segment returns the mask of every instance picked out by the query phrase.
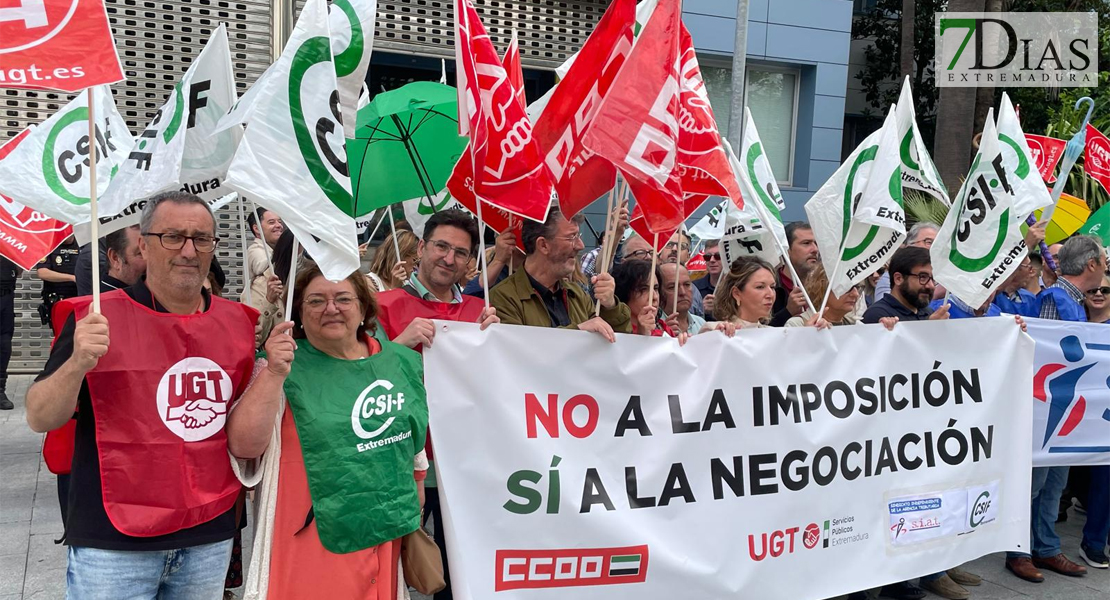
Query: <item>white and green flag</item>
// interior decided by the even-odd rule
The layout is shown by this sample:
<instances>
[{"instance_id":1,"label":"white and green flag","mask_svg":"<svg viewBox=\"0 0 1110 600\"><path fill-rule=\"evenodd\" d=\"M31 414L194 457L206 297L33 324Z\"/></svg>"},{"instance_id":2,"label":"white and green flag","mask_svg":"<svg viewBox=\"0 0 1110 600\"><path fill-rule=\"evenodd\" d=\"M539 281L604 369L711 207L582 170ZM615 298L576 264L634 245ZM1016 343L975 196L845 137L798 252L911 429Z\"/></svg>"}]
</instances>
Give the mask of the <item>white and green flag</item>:
<instances>
[{"instance_id":1,"label":"white and green flag","mask_svg":"<svg viewBox=\"0 0 1110 600\"><path fill-rule=\"evenodd\" d=\"M908 75L902 87L896 110L896 116L899 144L899 151L902 164L902 180L904 188L908 188L918 190L939 200L947 206L951 205L947 191L923 141L916 122L914 104Z\"/></svg>"},{"instance_id":2,"label":"white and green flag","mask_svg":"<svg viewBox=\"0 0 1110 600\"><path fill-rule=\"evenodd\" d=\"M331 33L331 44L338 81L339 99L345 138L354 138L359 98L370 62L373 47L377 4L377 0L333 0L329 12L329 21Z\"/></svg>"},{"instance_id":3,"label":"white and green flag","mask_svg":"<svg viewBox=\"0 0 1110 600\"><path fill-rule=\"evenodd\" d=\"M839 297L886 263L905 235L905 221L902 203L902 177L894 108L889 111L882 128L869 136L852 153L846 161L806 204L805 209L822 255L823 266L829 275L831 292Z\"/></svg>"},{"instance_id":4,"label":"white and green flag","mask_svg":"<svg viewBox=\"0 0 1110 600\"><path fill-rule=\"evenodd\" d=\"M237 96L225 26L221 24L170 94L168 99L136 141L104 195L99 200L100 236L138 222L144 200L163 191L179 190L195 194L210 201L230 193L222 183L242 135L241 127L234 127L215 133L216 124L236 101ZM87 236L87 227L75 231L79 239Z\"/></svg>"},{"instance_id":5,"label":"white and green flag","mask_svg":"<svg viewBox=\"0 0 1110 600\"><path fill-rule=\"evenodd\" d=\"M72 224L90 221L90 153L88 92L82 92L33 130L0 164L0 193L24 205L56 219ZM111 91L107 85L91 87L94 104L95 136L97 160L96 170L98 199L106 191L115 172L133 145L132 135L117 110Z\"/></svg>"},{"instance_id":6,"label":"white and green flag","mask_svg":"<svg viewBox=\"0 0 1110 600\"><path fill-rule=\"evenodd\" d=\"M336 204L351 205L351 190L339 103L339 92L330 43L328 18L324 0L309 0L303 9L285 49L263 79L253 107L250 122L228 171L227 185L256 199L258 203L278 213L328 279L341 280L360 267L354 219L339 208Z\"/></svg>"},{"instance_id":7,"label":"white and green flag","mask_svg":"<svg viewBox=\"0 0 1110 600\"><path fill-rule=\"evenodd\" d=\"M970 307L977 308L1018 268L1027 251L1020 225L1025 215L1016 211L1014 193L1021 178L1004 157L1006 144L1001 141L992 110L986 120L979 147L970 171L930 250L934 279ZM1039 178L1038 172L1032 168L1033 175Z\"/></svg>"},{"instance_id":8,"label":"white and green flag","mask_svg":"<svg viewBox=\"0 0 1110 600\"><path fill-rule=\"evenodd\" d=\"M1014 204L1013 219L1021 222L1035 211L1052 204L1051 194L1039 172L1018 119L1017 114L1007 93L1003 93L997 124L1000 154L1007 171L1012 174L1011 183L1013 188Z\"/></svg>"}]
</instances>

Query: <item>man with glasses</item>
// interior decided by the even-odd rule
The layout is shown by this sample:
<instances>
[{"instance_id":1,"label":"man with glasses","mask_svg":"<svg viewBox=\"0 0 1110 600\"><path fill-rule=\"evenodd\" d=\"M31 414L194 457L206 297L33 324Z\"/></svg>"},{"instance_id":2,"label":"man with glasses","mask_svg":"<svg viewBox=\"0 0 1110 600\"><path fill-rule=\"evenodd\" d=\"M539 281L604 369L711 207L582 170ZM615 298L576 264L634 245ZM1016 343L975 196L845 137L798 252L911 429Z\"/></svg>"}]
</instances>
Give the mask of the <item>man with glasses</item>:
<instances>
[{"instance_id":1,"label":"man with glasses","mask_svg":"<svg viewBox=\"0 0 1110 600\"><path fill-rule=\"evenodd\" d=\"M590 281L594 286L594 295L600 303L600 316L595 317L595 305L585 288L571 279L577 268L578 255L584 248L579 227L581 214L567 220L556 206L552 206L544 224L526 220L522 229L522 241L526 255L524 266L492 289L489 300L503 323L535 326L577 329L599 333L611 342L615 341L614 332L631 333L631 315L628 306L616 299L614 278L609 274L595 275Z\"/></svg>"},{"instance_id":2,"label":"man with glasses","mask_svg":"<svg viewBox=\"0 0 1110 600\"><path fill-rule=\"evenodd\" d=\"M719 240L707 240L702 254L706 264L706 275L694 281L694 286L702 298L704 317L706 321L716 320L712 317L714 306L714 292L723 270L723 260L720 247Z\"/></svg>"},{"instance_id":3,"label":"man with glasses","mask_svg":"<svg viewBox=\"0 0 1110 600\"><path fill-rule=\"evenodd\" d=\"M948 318L949 304L944 304L934 311L930 311L929 307L935 287L929 249L909 245L896 251L891 260L888 272L893 285L889 294L875 301L864 314L862 320L866 324L879 323L881 318L896 317L899 321L936 320Z\"/></svg>"},{"instance_id":4,"label":"man with glasses","mask_svg":"<svg viewBox=\"0 0 1110 600\"><path fill-rule=\"evenodd\" d=\"M236 531L235 503L241 488L227 455L248 459L259 457L268 445L280 399L244 392L254 367L256 310L211 296L202 290L217 244L215 219L206 202L194 195L176 191L155 196L146 204L141 219L139 249L146 262L146 278L125 289L102 294L99 313L92 311L90 296L66 300L55 312L59 331L46 366L27 393L27 420L32 430L42 432L62 426L77 412L65 538L68 545L67 598L211 598L220 597ZM287 322L275 329L266 345L270 370L288 369L294 346Z\"/></svg>"},{"instance_id":5,"label":"man with glasses","mask_svg":"<svg viewBox=\"0 0 1110 600\"><path fill-rule=\"evenodd\" d=\"M472 295L465 295L457 283L468 267L470 259L476 254L479 237L477 221L467 213L456 209L437 211L426 223L422 239L417 246L418 266L401 288L377 294L379 327L376 331L377 335L422 352L423 348L434 343L435 329L432 319L481 323L482 329L500 321L494 308L485 309L481 299ZM430 433L425 448L429 464L424 482L426 517L435 520L434 534L443 562L446 587L434 596L434 600L451 600L452 593L441 507L434 465ZM499 240L500 245L505 238L504 234Z\"/></svg>"}]
</instances>

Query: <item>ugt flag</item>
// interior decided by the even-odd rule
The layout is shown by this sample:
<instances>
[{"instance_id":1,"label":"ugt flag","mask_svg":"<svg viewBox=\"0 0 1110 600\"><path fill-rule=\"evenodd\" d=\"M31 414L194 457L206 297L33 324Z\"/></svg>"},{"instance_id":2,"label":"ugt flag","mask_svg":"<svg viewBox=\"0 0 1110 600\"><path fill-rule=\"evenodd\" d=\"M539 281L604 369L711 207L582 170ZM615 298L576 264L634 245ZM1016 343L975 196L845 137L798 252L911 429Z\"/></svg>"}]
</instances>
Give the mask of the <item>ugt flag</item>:
<instances>
[{"instance_id":1,"label":"ugt flag","mask_svg":"<svg viewBox=\"0 0 1110 600\"><path fill-rule=\"evenodd\" d=\"M1028 334L1035 340L1033 391L1033 466L1049 466L1110 464L1110 329L1100 323L1077 323L1034 319L1027 319Z\"/></svg>"},{"instance_id":2,"label":"ugt flag","mask_svg":"<svg viewBox=\"0 0 1110 600\"><path fill-rule=\"evenodd\" d=\"M51 217L72 224L90 221L90 154L88 93L82 93L33 130L30 135L0 162L0 193L24 205ZM133 139L123 119L119 114L108 85L92 87L91 93L94 103L97 191L98 197L105 192L114 173L133 145Z\"/></svg>"},{"instance_id":3,"label":"ugt flag","mask_svg":"<svg viewBox=\"0 0 1110 600\"><path fill-rule=\"evenodd\" d=\"M1084 168L1085 172L1101 184L1104 190L1110 192L1110 139L1089 123L1086 130L1086 142L1084 152Z\"/></svg>"},{"instance_id":4,"label":"ugt flag","mask_svg":"<svg viewBox=\"0 0 1110 600\"><path fill-rule=\"evenodd\" d=\"M902 182L895 111L892 107L882 128L868 136L808 202L805 209L819 247L825 249L822 253L823 266L829 276L832 293L839 297L886 263L905 236L904 215L902 201Z\"/></svg>"},{"instance_id":5,"label":"ugt flag","mask_svg":"<svg viewBox=\"0 0 1110 600\"><path fill-rule=\"evenodd\" d=\"M508 75L470 0L455 0L455 34L460 135L470 135L470 141L467 150L457 164L448 182L448 188L456 198L469 194L489 204L519 216L542 222L546 219L553 189L552 178L533 136L531 123Z\"/></svg>"},{"instance_id":6,"label":"ugt flag","mask_svg":"<svg viewBox=\"0 0 1110 600\"><path fill-rule=\"evenodd\" d=\"M354 219L342 211L337 204L351 205L351 189L339 105L339 94L329 37L329 26L324 0L310 0L303 9L284 51L261 82L249 124L228 171L227 185L252 197L278 214L329 280L341 280L360 267Z\"/></svg>"},{"instance_id":7,"label":"ugt flag","mask_svg":"<svg viewBox=\"0 0 1110 600\"><path fill-rule=\"evenodd\" d=\"M66 223L53 219L0 194L0 254L25 269L30 269L62 243L72 232L71 226ZM0 161L24 139L29 135L33 127L29 127L7 142L0 146Z\"/></svg>"},{"instance_id":8,"label":"ugt flag","mask_svg":"<svg viewBox=\"0 0 1110 600\"><path fill-rule=\"evenodd\" d=\"M947 206L951 204L945 187L923 141L916 122L914 104L908 75L900 92L896 111L899 139L899 151L902 163L902 179L904 187L919 190L941 201Z\"/></svg>"},{"instance_id":9,"label":"ugt flag","mask_svg":"<svg viewBox=\"0 0 1110 600\"><path fill-rule=\"evenodd\" d=\"M930 250L933 273L936 281L971 307L979 307L1019 266L1027 251L1020 226L1025 214L1019 216L1014 206L1014 189L1018 182L1018 176L1004 161L992 108L982 134L978 153L974 157L971 169ZM1034 179L1040 176L1033 172Z\"/></svg>"},{"instance_id":10,"label":"ugt flag","mask_svg":"<svg viewBox=\"0 0 1110 600\"><path fill-rule=\"evenodd\" d=\"M1026 140L1038 171L1047 184L1053 184L1056 179L1054 174L1057 165L1062 157L1067 141L1045 136L1025 134Z\"/></svg>"},{"instance_id":11,"label":"ugt flag","mask_svg":"<svg viewBox=\"0 0 1110 600\"><path fill-rule=\"evenodd\" d=\"M177 189L198 195L207 200L226 195L228 191L222 184L242 134L238 126L214 133L217 123L236 101L237 97L225 25L220 24L170 95L166 102L139 136L100 201L101 236L136 223L141 212L136 206L142 200L163 191Z\"/></svg>"}]
</instances>

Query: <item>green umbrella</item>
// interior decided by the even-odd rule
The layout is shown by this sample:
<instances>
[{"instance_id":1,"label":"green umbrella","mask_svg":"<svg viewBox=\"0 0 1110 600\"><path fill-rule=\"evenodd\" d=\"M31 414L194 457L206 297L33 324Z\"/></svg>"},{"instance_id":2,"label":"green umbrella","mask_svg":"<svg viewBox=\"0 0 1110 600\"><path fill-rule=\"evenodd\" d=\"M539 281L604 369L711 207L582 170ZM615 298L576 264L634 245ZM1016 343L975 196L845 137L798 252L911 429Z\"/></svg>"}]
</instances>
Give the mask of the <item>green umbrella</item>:
<instances>
[{"instance_id":1,"label":"green umbrella","mask_svg":"<svg viewBox=\"0 0 1110 600\"><path fill-rule=\"evenodd\" d=\"M420 81L408 84L398 89L378 94L371 103L359 110L355 138L346 140L353 191L353 205L350 212L357 217L388 205L416 198L426 198L433 211L432 198L444 188L454 166L466 147L467 138L458 136L457 97L455 88L435 82Z\"/></svg>"}]
</instances>

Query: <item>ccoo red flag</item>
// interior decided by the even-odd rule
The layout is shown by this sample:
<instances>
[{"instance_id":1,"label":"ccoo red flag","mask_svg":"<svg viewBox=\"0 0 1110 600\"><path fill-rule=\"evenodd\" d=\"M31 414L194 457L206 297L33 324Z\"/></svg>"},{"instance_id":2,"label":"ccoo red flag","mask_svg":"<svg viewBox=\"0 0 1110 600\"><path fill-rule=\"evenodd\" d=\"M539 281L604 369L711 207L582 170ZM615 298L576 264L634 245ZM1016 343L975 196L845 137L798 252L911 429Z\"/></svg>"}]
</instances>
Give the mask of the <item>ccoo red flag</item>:
<instances>
[{"instance_id":1,"label":"ccoo red flag","mask_svg":"<svg viewBox=\"0 0 1110 600\"><path fill-rule=\"evenodd\" d=\"M506 50L502 63L511 84L515 92L515 96L522 107L526 109L526 101L521 57L516 29L513 28L511 40Z\"/></svg>"},{"instance_id":2,"label":"ccoo red flag","mask_svg":"<svg viewBox=\"0 0 1110 600\"><path fill-rule=\"evenodd\" d=\"M53 219L5 196L0 193L0 240L0 254L25 269L31 269L43 258L48 255L72 234L72 227L67 223ZM10 140L0 146L0 159L4 158L31 132L31 128L27 128Z\"/></svg>"},{"instance_id":3,"label":"ccoo red flag","mask_svg":"<svg viewBox=\"0 0 1110 600\"><path fill-rule=\"evenodd\" d=\"M561 210L568 217L576 214L614 187L616 170L612 162L587 150L582 141L602 101L608 94L621 68L632 49L636 0L614 0L575 58L567 74L558 84L536 124L534 134L554 178Z\"/></svg>"},{"instance_id":4,"label":"ccoo red flag","mask_svg":"<svg viewBox=\"0 0 1110 600\"><path fill-rule=\"evenodd\" d=\"M1037 168L1045 182L1051 184L1055 182L1056 178L1054 174L1056 166L1062 156L1066 144L1065 140L1042 136L1026 134L1026 140Z\"/></svg>"},{"instance_id":5,"label":"ccoo red flag","mask_svg":"<svg viewBox=\"0 0 1110 600\"><path fill-rule=\"evenodd\" d=\"M643 212L638 203L630 215L629 226L646 241L658 252L662 250L678 229L678 226L657 232L652 231L648 226ZM708 196L693 194L687 196L683 202L682 217L683 221L695 212L702 203L706 200Z\"/></svg>"},{"instance_id":6,"label":"ccoo red flag","mask_svg":"<svg viewBox=\"0 0 1110 600\"><path fill-rule=\"evenodd\" d=\"M470 136L470 143L448 181L448 188L456 199L471 193L486 203L517 215L537 221L545 220L550 203L553 185L539 149L532 136L532 126L503 65L470 0L455 0L456 42L460 134ZM460 167L464 162L470 162L468 166ZM465 172L469 168L470 178Z\"/></svg>"},{"instance_id":7,"label":"ccoo red flag","mask_svg":"<svg viewBox=\"0 0 1110 600\"><path fill-rule=\"evenodd\" d=\"M1088 123L1086 134L1086 141L1084 159L1084 169L1086 173L1098 181L1104 189L1110 192L1110 139Z\"/></svg>"}]
</instances>

